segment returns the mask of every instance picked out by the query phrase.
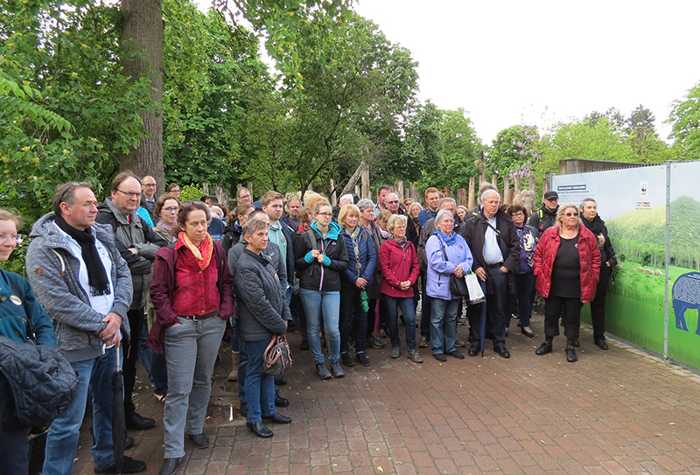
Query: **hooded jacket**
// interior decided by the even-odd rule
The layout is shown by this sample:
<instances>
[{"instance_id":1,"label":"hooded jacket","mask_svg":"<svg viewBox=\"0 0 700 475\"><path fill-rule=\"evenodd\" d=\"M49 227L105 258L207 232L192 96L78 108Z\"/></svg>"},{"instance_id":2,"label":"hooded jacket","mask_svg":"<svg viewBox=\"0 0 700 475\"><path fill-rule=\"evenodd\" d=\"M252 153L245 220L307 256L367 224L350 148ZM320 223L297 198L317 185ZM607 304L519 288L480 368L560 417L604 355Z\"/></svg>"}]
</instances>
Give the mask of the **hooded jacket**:
<instances>
[{"instance_id":1,"label":"hooded jacket","mask_svg":"<svg viewBox=\"0 0 700 475\"><path fill-rule=\"evenodd\" d=\"M415 295L413 287L420 273L420 269L416 250L412 242L407 241L403 247L393 239L382 242L380 250L380 260L382 273L383 277L380 286L380 292L385 295L395 298L411 298ZM412 285L407 289L400 289L400 282L409 280Z\"/></svg>"},{"instance_id":2,"label":"hooded jacket","mask_svg":"<svg viewBox=\"0 0 700 475\"><path fill-rule=\"evenodd\" d=\"M117 247L122 256L127 263L132 276L133 290L133 297L130 309L139 309L145 306L146 294L149 288L150 282L151 266L157 250L169 243L145 223L141 219L135 211L130 216L121 212L109 197L98 208L97 222L110 225L113 230ZM129 249L136 249L135 253Z\"/></svg>"},{"instance_id":3,"label":"hooded jacket","mask_svg":"<svg viewBox=\"0 0 700 475\"><path fill-rule=\"evenodd\" d=\"M45 215L34 224L30 236L32 240L27 251L26 264L27 278L37 298L54 322L57 345L69 361L73 362L94 358L104 353L102 341L97 334L107 326L103 321L105 316L92 308L88 295L79 282L80 262L72 253L68 239L54 223L54 212ZM129 335L129 322L127 316L133 293L131 276L126 261L122 258L115 241L114 234L111 227L95 223L91 228L96 237L107 250L112 263L110 275L114 297L111 311L122 318L121 332L126 339Z\"/></svg>"},{"instance_id":4,"label":"hooded jacket","mask_svg":"<svg viewBox=\"0 0 700 475\"><path fill-rule=\"evenodd\" d=\"M309 231L299 235L295 243L296 269L300 275L300 287L307 290L324 291L341 291L341 273L348 267L348 256L344 240L340 236L341 228L337 223L331 222L325 239L314 221ZM319 263L312 255L312 249L318 250L326 256L323 263Z\"/></svg>"},{"instance_id":5,"label":"hooded jacket","mask_svg":"<svg viewBox=\"0 0 700 475\"><path fill-rule=\"evenodd\" d=\"M594 299L600 272L600 254L595 236L584 226L579 226L579 236L577 246L580 263L581 302L589 302ZM544 298L548 298L551 291L553 267L560 244L559 226L554 226L546 230L539 240L535 251L534 262L534 274L536 278L536 289L538 294Z\"/></svg>"}]
</instances>

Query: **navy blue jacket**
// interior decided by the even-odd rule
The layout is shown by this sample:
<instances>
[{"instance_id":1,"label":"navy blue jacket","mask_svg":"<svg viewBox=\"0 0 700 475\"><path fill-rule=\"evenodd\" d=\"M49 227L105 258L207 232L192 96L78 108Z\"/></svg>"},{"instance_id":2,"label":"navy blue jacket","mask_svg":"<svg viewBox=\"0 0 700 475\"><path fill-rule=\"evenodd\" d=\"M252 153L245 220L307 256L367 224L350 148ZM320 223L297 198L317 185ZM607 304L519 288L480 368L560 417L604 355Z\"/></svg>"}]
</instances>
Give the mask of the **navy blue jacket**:
<instances>
[{"instance_id":1,"label":"navy blue jacket","mask_svg":"<svg viewBox=\"0 0 700 475\"><path fill-rule=\"evenodd\" d=\"M344 231L342 233L348 257L348 266L343 272L343 277L346 282L353 284L360 277L364 278L370 285L373 281L378 262L378 253L373 240L368 231L364 228L360 228L359 241L359 259L361 267L359 276L356 270L356 259L353 241L351 236Z\"/></svg>"}]
</instances>

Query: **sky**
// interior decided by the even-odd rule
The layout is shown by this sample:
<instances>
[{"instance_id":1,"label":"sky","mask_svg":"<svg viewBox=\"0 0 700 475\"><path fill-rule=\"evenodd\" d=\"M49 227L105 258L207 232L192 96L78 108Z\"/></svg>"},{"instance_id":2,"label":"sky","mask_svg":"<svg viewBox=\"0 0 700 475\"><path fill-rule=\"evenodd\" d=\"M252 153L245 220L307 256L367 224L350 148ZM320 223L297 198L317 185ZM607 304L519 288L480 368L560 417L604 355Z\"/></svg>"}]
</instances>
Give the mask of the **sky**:
<instances>
[{"instance_id":1,"label":"sky","mask_svg":"<svg viewBox=\"0 0 700 475\"><path fill-rule=\"evenodd\" d=\"M616 107L626 116L640 103L653 111L661 138L667 140L671 129L667 121L674 100L683 99L691 87L700 81L700 1L692 0L471 0L359 0L355 8L362 15L377 23L389 40L410 50L418 65L420 98L447 109L463 108L472 121L483 142L490 143L499 130L518 124L535 125L544 133L557 123L580 119L590 112ZM210 4L205 0L197 0L201 4Z\"/></svg>"}]
</instances>

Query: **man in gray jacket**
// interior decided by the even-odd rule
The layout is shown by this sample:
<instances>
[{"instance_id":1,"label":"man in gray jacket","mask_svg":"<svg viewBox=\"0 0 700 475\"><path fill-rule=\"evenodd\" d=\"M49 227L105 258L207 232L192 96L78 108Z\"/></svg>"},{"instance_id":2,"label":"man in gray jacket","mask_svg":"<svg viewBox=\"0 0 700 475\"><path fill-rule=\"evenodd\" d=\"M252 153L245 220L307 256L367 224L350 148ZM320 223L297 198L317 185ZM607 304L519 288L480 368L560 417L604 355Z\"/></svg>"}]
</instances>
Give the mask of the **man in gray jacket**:
<instances>
[{"instance_id":1,"label":"man in gray jacket","mask_svg":"<svg viewBox=\"0 0 700 475\"><path fill-rule=\"evenodd\" d=\"M69 408L52 422L47 439L43 474L71 474L88 395L92 394L93 452L96 473L112 473L115 469L112 440L112 392L111 383L117 357L115 349L130 334L127 314L132 298L132 282L128 266L117 249L113 233L109 226L96 224L97 201L88 183L67 183L58 188L53 201L53 211L39 219L34 225L31 233L32 241L27 251L26 264L27 277L39 301L53 320L59 348L74 368L79 378L76 394ZM122 460L122 473L134 473L146 470L145 463L124 456Z\"/></svg>"},{"instance_id":2,"label":"man in gray jacket","mask_svg":"<svg viewBox=\"0 0 700 475\"><path fill-rule=\"evenodd\" d=\"M110 225L114 231L117 247L128 266L131 273L133 286L133 297L128 314L132 337L125 344L124 382L126 426L131 430L146 430L155 426L155 419L140 416L135 410L132 397L135 381L136 361L144 351L147 334L145 314L146 296L150 286L151 267L159 248L168 244L163 238L142 221L136 212L140 203L142 188L139 180L132 172L121 172L112 181L111 195L99 207L97 222ZM147 364L143 364L150 373L151 368Z\"/></svg>"}]
</instances>

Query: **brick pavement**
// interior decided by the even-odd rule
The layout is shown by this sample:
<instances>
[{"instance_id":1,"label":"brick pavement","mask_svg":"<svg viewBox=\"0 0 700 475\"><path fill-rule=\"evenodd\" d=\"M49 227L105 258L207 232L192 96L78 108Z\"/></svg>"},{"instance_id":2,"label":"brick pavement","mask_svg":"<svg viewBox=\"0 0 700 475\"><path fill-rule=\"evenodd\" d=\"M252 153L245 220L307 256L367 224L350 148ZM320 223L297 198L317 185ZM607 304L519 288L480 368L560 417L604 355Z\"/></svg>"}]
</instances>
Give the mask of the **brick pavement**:
<instances>
[{"instance_id":1,"label":"brick pavement","mask_svg":"<svg viewBox=\"0 0 700 475\"><path fill-rule=\"evenodd\" d=\"M295 351L296 364L282 393L293 401L288 413L295 419L290 426L272 426L276 436L266 440L253 437L240 417L229 418L237 406L231 383L223 384L228 368L225 364L218 369L207 428L212 446L204 451L188 446L187 465L178 473L197 474L419 474L456 473L531 474L550 473L583 474L664 473L700 474L700 377L674 368L622 344L613 343L607 353L594 348L589 330L583 329L578 363L567 364L563 353L564 337L555 340L555 353L539 358L533 352L541 337L531 340L517 334L508 338L513 357L503 361L488 350L484 358L450 359L441 365L424 350L425 364L416 366L405 358L391 360L387 350L371 350L372 368L352 367L344 379L322 382L315 376L310 353ZM138 445L128 453L149 463L149 473L158 473L162 455L162 433L158 429L134 434ZM87 430L84 430L76 473L92 473ZM158 417L162 408L144 389L139 396L142 413ZM532 323L539 335L543 334L541 316Z\"/></svg>"}]
</instances>

